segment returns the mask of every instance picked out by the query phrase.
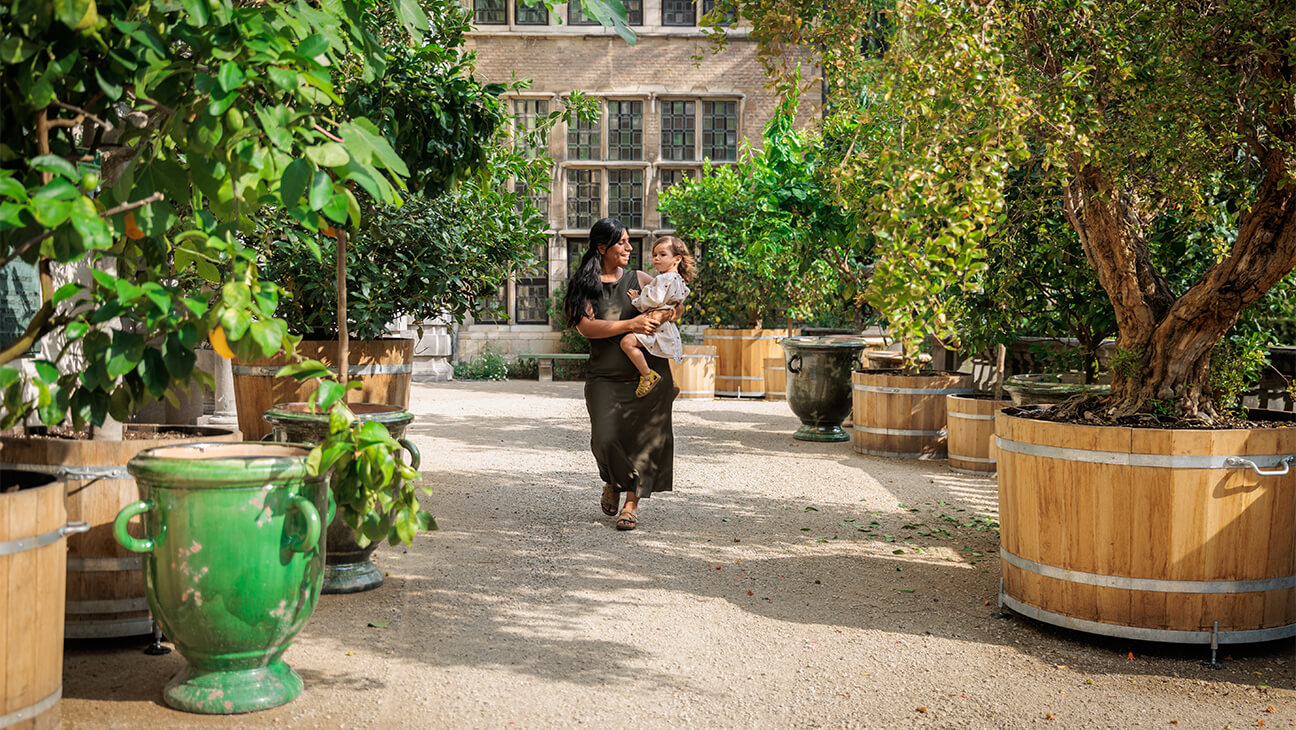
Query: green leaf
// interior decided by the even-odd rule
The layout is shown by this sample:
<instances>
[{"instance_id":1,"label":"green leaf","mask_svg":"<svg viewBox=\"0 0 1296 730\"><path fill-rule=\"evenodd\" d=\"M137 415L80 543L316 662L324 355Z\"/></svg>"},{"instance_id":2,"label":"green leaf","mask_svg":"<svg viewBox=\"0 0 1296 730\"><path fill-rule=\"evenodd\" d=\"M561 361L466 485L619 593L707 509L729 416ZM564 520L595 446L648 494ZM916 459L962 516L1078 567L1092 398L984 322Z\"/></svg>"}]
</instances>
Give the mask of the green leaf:
<instances>
[{"instance_id":1,"label":"green leaf","mask_svg":"<svg viewBox=\"0 0 1296 730\"><path fill-rule=\"evenodd\" d=\"M238 64L233 61L225 61L221 65L218 77L219 84L224 91L231 92L237 90L247 79L247 75Z\"/></svg>"},{"instance_id":2,"label":"green leaf","mask_svg":"<svg viewBox=\"0 0 1296 730\"><path fill-rule=\"evenodd\" d=\"M12 367L0 365L0 389L6 389L18 381L21 375L20 371Z\"/></svg>"},{"instance_id":3,"label":"green leaf","mask_svg":"<svg viewBox=\"0 0 1296 730\"><path fill-rule=\"evenodd\" d=\"M90 328L87 323L79 321L75 321L68 324L64 331L67 339L69 342L78 340L86 334Z\"/></svg>"},{"instance_id":4,"label":"green leaf","mask_svg":"<svg viewBox=\"0 0 1296 730\"><path fill-rule=\"evenodd\" d=\"M350 159L350 155L344 146L338 143L329 141L306 149L306 155L309 159L322 167L338 167L346 164Z\"/></svg>"},{"instance_id":5,"label":"green leaf","mask_svg":"<svg viewBox=\"0 0 1296 730\"><path fill-rule=\"evenodd\" d=\"M283 339L287 334L286 322L281 319L253 321L249 328L252 339L261 347L262 356L268 357L278 352L281 348Z\"/></svg>"},{"instance_id":6,"label":"green leaf","mask_svg":"<svg viewBox=\"0 0 1296 730\"><path fill-rule=\"evenodd\" d=\"M30 167L34 170L56 174L68 181L75 183L81 179L74 164L63 158L52 154L45 154L33 158L30 163Z\"/></svg>"},{"instance_id":7,"label":"green leaf","mask_svg":"<svg viewBox=\"0 0 1296 730\"><path fill-rule=\"evenodd\" d=\"M57 383L60 374L56 365L46 360L35 360L33 363L36 374L39 381L51 385Z\"/></svg>"},{"instance_id":8,"label":"green leaf","mask_svg":"<svg viewBox=\"0 0 1296 730\"><path fill-rule=\"evenodd\" d=\"M429 31L429 21L427 16L417 0L396 0L395 5L397 16L402 25L410 34L416 42L422 40L423 32Z\"/></svg>"},{"instance_id":9,"label":"green leaf","mask_svg":"<svg viewBox=\"0 0 1296 730\"><path fill-rule=\"evenodd\" d=\"M276 372L275 377L292 377L300 381L315 378L328 378L333 374L322 362L315 360L308 360L303 362L286 365Z\"/></svg>"},{"instance_id":10,"label":"green leaf","mask_svg":"<svg viewBox=\"0 0 1296 730\"><path fill-rule=\"evenodd\" d=\"M329 203L333 196L333 187L332 182L328 175L322 172L315 172L311 183L308 202L311 210L318 211L322 209L325 205Z\"/></svg>"},{"instance_id":11,"label":"green leaf","mask_svg":"<svg viewBox=\"0 0 1296 730\"><path fill-rule=\"evenodd\" d=\"M390 625L391 621L372 621L367 624L368 627L377 628L384 628Z\"/></svg>"},{"instance_id":12,"label":"green leaf","mask_svg":"<svg viewBox=\"0 0 1296 730\"><path fill-rule=\"evenodd\" d=\"M280 185L281 199L285 206L292 208L296 207L306 189L308 181L311 177L311 167L305 160L299 158L286 166L282 175Z\"/></svg>"},{"instance_id":13,"label":"green leaf","mask_svg":"<svg viewBox=\"0 0 1296 730\"><path fill-rule=\"evenodd\" d=\"M420 530L431 531L440 530L433 515L428 512L420 509L416 514Z\"/></svg>"},{"instance_id":14,"label":"green leaf","mask_svg":"<svg viewBox=\"0 0 1296 730\"><path fill-rule=\"evenodd\" d=\"M57 289L51 297L51 305L56 306L85 290L85 286L77 282L68 282Z\"/></svg>"},{"instance_id":15,"label":"green leaf","mask_svg":"<svg viewBox=\"0 0 1296 730\"><path fill-rule=\"evenodd\" d=\"M110 379L118 378L134 369L144 354L145 342L143 336L118 330L113 333L112 343L108 350L107 373Z\"/></svg>"}]
</instances>

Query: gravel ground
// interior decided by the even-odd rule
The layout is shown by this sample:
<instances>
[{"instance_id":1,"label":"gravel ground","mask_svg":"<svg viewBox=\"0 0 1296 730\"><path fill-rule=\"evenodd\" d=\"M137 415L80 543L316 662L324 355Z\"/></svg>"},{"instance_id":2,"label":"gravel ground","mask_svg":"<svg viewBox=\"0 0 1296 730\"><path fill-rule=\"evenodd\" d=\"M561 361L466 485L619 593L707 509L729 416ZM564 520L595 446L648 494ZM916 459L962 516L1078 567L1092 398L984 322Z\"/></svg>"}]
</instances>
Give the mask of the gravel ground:
<instances>
[{"instance_id":1,"label":"gravel ground","mask_svg":"<svg viewBox=\"0 0 1296 730\"><path fill-rule=\"evenodd\" d=\"M435 492L423 500L442 526L407 549L382 547L374 559L390 576L378 591L325 597L285 658L306 681L303 696L286 706L250 715L204 718L164 707L160 689L184 662L178 655L144 656L137 641L69 645L65 658L63 716L66 728L299 727L303 728L718 727L976 728L1057 727L1296 728L1296 643L1288 641L1222 650L1223 670L1202 667L1207 650L1091 637L1018 618L998 618L994 480L953 473L943 465L859 456L846 444L809 444L790 439L797 422L783 402L677 401L675 490L642 502L640 530L620 533L598 509L600 485L588 444L588 424L579 383L506 382L415 385L410 434L423 452L423 476Z\"/></svg>"}]
</instances>

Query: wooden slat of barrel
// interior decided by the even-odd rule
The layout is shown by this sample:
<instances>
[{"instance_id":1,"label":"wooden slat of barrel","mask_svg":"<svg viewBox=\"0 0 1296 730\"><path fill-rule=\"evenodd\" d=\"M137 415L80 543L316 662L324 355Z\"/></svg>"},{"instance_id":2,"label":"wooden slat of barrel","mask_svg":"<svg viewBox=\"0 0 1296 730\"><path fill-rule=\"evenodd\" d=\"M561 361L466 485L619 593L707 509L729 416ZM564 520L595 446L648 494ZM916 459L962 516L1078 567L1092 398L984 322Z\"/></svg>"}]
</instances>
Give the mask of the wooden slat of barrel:
<instances>
[{"instance_id":1,"label":"wooden slat of barrel","mask_svg":"<svg viewBox=\"0 0 1296 730\"><path fill-rule=\"evenodd\" d=\"M683 349L683 358L681 363L670 361L675 385L681 389L679 399L709 399L715 397L715 385L716 347L710 346L686 345Z\"/></svg>"},{"instance_id":2,"label":"wooden slat of barrel","mask_svg":"<svg viewBox=\"0 0 1296 730\"><path fill-rule=\"evenodd\" d=\"M1005 445L1000 453L1001 543L1006 553L1052 568L1026 569L1004 562L1004 592L1009 597L1054 615L1097 622L1096 633L1205 644L1217 620L1225 644L1235 632L1258 631L1277 638L1296 633L1296 550L1289 523L1296 506L1296 475L1260 477L1250 470L1223 468L1217 462L1230 455L1261 459L1296 453L1296 433L1289 429L1195 431L1088 427L1001 416L996 426ZM1136 581L1128 586L1094 585L1105 576ZM1261 590L1242 586L1239 581L1271 581L1277 587ZM1039 573L1051 569L1075 572L1052 578ZM1213 457L1218 465L1184 463ZM1191 581L1185 587L1156 581ZM1066 456L1047 449L1076 449ZM1019 453L1044 448L1043 454Z\"/></svg>"},{"instance_id":3,"label":"wooden slat of barrel","mask_svg":"<svg viewBox=\"0 0 1296 730\"><path fill-rule=\"evenodd\" d=\"M7 588L0 592L0 695L0 717L10 717L14 722L0 722L3 726L33 730L57 727L60 721L58 698L61 693L63 634L62 606L64 598L66 546L61 538L41 547L0 556L0 585ZM56 482L45 486L0 494L0 543L47 534L66 525L64 485Z\"/></svg>"},{"instance_id":4,"label":"wooden slat of barrel","mask_svg":"<svg viewBox=\"0 0 1296 730\"><path fill-rule=\"evenodd\" d=\"M361 389L347 391L348 402L380 403L408 408L412 378L414 340L393 338L373 341L352 340L349 344L349 380L362 382ZM234 361L233 374L239 429L248 440L261 440L272 430L262 417L265 411L279 403L305 401L316 386L310 382L301 383L291 378L274 378L273 372L288 363L282 356L248 362ZM297 348L304 358L320 360L332 368L337 362L337 341L303 341ZM388 371L400 371L369 374L357 373L355 369L367 367Z\"/></svg>"},{"instance_id":5,"label":"wooden slat of barrel","mask_svg":"<svg viewBox=\"0 0 1296 730\"><path fill-rule=\"evenodd\" d=\"M771 400L786 400L786 366L785 361L781 356L771 358L765 358L763 369L765 381L765 398Z\"/></svg>"}]
</instances>

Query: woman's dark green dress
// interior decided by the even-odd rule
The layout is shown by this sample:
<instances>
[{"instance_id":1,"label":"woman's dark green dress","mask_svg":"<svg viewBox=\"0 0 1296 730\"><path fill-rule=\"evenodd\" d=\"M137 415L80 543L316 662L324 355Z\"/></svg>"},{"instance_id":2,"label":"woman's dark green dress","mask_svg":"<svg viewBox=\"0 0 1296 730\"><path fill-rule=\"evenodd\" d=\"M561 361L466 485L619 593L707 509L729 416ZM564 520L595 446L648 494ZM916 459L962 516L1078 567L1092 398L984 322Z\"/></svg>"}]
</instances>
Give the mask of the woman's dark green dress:
<instances>
[{"instance_id":1,"label":"woman's dark green dress","mask_svg":"<svg viewBox=\"0 0 1296 730\"><path fill-rule=\"evenodd\" d=\"M591 349L585 388L585 398L591 422L591 447L604 482L615 485L618 491L633 491L641 498L649 497L652 492L671 491L673 474L673 437L671 416L674 386L668 360L645 353L649 367L661 375L661 382L644 398L634 397L640 375L620 347L620 336L590 340ZM639 314L627 292L639 288L637 272L626 270L618 282L603 284L603 290L596 306L595 319L614 320L634 319Z\"/></svg>"}]
</instances>

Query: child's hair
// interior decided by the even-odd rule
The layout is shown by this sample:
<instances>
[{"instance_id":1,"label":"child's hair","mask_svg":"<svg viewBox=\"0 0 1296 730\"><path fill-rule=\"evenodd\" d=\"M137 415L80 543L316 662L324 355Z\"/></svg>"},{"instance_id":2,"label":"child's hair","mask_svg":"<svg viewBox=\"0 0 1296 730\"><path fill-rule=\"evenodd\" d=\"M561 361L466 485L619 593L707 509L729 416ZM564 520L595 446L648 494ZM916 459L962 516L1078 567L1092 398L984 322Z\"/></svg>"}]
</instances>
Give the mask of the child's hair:
<instances>
[{"instance_id":1,"label":"child's hair","mask_svg":"<svg viewBox=\"0 0 1296 730\"><path fill-rule=\"evenodd\" d=\"M685 282L691 282L696 274L696 261L683 241L673 236L660 236L654 241L652 250L655 251L657 247L663 244L671 245L672 254L680 258L677 268L677 272Z\"/></svg>"}]
</instances>

